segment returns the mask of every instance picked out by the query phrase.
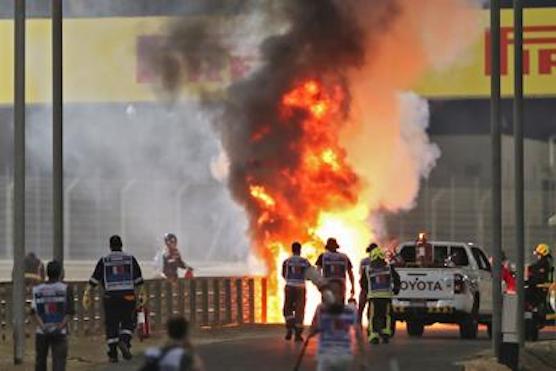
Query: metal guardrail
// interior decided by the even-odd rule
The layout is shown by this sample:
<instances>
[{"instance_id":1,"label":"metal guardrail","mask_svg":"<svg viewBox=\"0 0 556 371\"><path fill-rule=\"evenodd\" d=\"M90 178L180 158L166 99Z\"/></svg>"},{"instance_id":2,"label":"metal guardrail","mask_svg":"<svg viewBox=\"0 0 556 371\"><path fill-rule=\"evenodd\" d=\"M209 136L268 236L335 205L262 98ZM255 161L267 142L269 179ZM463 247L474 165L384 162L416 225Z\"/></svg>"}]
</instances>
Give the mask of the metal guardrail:
<instances>
[{"instance_id":1,"label":"metal guardrail","mask_svg":"<svg viewBox=\"0 0 556 371\"><path fill-rule=\"evenodd\" d=\"M174 315L183 315L195 325L201 327L213 327L260 323L265 323L267 319L267 279L260 277L206 277L191 279L181 279L174 283L158 279L145 281L145 287L148 298L147 304L152 331L158 331L162 329L167 319ZM91 290L94 298L88 310L83 307L81 301L87 282L69 282L74 294L75 314L69 326L72 336L81 336L104 335L104 314L101 289ZM0 283L0 341L6 341L12 338L12 312L12 283ZM27 291L27 301L26 334L34 334L34 324L29 315L31 295L31 286Z\"/></svg>"}]
</instances>

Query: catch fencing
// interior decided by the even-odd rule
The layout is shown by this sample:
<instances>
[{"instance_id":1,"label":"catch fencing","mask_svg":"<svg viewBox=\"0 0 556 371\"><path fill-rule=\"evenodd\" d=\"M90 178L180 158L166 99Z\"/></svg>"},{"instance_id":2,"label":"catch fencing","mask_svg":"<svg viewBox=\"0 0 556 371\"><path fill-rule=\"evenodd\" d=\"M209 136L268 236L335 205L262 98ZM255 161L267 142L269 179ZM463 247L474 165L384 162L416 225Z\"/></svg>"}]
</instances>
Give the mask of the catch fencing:
<instances>
[{"instance_id":1,"label":"catch fencing","mask_svg":"<svg viewBox=\"0 0 556 371\"><path fill-rule=\"evenodd\" d=\"M145 281L145 287L148 300L146 305L149 310L149 316L152 332L160 331L171 316L182 315L191 321L195 326L202 327L237 326L245 324L265 323L267 319L267 279L260 277L205 277L207 278L181 279L174 283L158 279ZM82 304L82 298L88 282L69 282L74 294L75 313L69 325L72 336L104 335L104 313L101 288L92 290L93 302L86 310ZM12 283L0 283L0 341L8 341L12 335ZM34 322L31 318L30 311L30 286L27 291L26 319L25 323L27 335L34 333Z\"/></svg>"},{"instance_id":2,"label":"catch fencing","mask_svg":"<svg viewBox=\"0 0 556 371\"><path fill-rule=\"evenodd\" d=\"M487 252L491 251L490 241L492 233L491 198L490 190L479 185L478 180L474 186L467 185L461 186L453 180L443 187L433 187L426 183L421 188L416 201L416 207L409 211L386 217L388 234L402 241L415 239L418 233L422 231L427 231L432 239L438 240L474 242L485 248ZM548 218L556 212L556 181L545 184L541 189L535 188L525 189L525 240L526 256L530 256L533 247L540 242L554 243L556 239L556 228L548 226ZM516 255L515 236L514 188L504 188L501 193L503 206L502 219L503 248L510 260L514 260Z\"/></svg>"}]
</instances>

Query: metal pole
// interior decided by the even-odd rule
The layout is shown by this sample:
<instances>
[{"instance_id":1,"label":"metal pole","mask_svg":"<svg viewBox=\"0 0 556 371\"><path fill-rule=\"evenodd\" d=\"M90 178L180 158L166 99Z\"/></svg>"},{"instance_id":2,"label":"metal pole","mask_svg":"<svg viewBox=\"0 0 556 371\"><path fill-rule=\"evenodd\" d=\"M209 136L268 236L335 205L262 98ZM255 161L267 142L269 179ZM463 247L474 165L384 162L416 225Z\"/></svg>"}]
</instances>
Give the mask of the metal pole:
<instances>
[{"instance_id":1,"label":"metal pole","mask_svg":"<svg viewBox=\"0 0 556 371\"><path fill-rule=\"evenodd\" d=\"M515 235L516 241L517 257L516 261L517 279L518 308L517 325L519 343L521 347L524 345L524 163L523 140L523 4L522 0L514 0L514 100L513 111L514 127L515 185L515 225L516 231Z\"/></svg>"},{"instance_id":2,"label":"metal pole","mask_svg":"<svg viewBox=\"0 0 556 371\"><path fill-rule=\"evenodd\" d=\"M455 240L455 227L456 223L455 219L456 207L455 182L455 178L453 175L450 180L450 192L449 196L450 208L450 240L453 241Z\"/></svg>"},{"instance_id":3,"label":"metal pole","mask_svg":"<svg viewBox=\"0 0 556 371\"><path fill-rule=\"evenodd\" d=\"M493 260L493 282L492 299L493 303L492 326L492 348L498 360L500 356L500 349L502 338L501 330L502 314L501 262L502 224L502 212L501 207L502 203L501 190L502 184L501 180L502 176L501 153L501 122L500 99L501 95L500 82L500 0L491 0L490 4L491 66L491 117L492 177L491 199L492 205L492 225L491 244Z\"/></svg>"},{"instance_id":4,"label":"metal pole","mask_svg":"<svg viewBox=\"0 0 556 371\"><path fill-rule=\"evenodd\" d=\"M25 342L24 326L25 306L24 266L25 250L25 172L26 168L25 151L25 16L26 0L15 0L14 29L14 44L15 48L14 57L14 126L14 218L13 231L14 235L13 256L14 261L13 274L13 299L12 303L14 347L14 363L19 364L23 363Z\"/></svg>"},{"instance_id":5,"label":"metal pole","mask_svg":"<svg viewBox=\"0 0 556 371\"><path fill-rule=\"evenodd\" d=\"M63 38L62 23L63 21L62 0L52 0L52 65L53 87L52 109L53 113L53 257L63 264L64 256L64 221L63 211L64 207L63 172L63 68L63 54Z\"/></svg>"}]
</instances>

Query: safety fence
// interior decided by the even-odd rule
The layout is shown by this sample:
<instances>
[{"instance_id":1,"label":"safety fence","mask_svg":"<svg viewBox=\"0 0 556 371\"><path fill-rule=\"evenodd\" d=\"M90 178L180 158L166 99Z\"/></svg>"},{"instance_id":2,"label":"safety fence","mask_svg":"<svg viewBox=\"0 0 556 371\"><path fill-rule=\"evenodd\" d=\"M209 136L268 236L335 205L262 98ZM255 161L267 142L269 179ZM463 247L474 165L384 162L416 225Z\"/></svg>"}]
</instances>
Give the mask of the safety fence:
<instances>
[{"instance_id":1,"label":"safety fence","mask_svg":"<svg viewBox=\"0 0 556 371\"><path fill-rule=\"evenodd\" d=\"M171 231L177 234L188 260L199 262L225 261L229 262L246 261L243 255L248 245L245 235L245 216L234 206L223 184L170 181L124 181L87 178L66 179L64 208L65 222L64 250L66 260L94 260L107 251L106 238L116 231L123 237L126 250L142 261L151 261L162 242L160 237L166 232ZM413 209L385 217L388 235L401 241L415 238L418 232L428 231L431 239L475 242L490 251L490 237L492 233L491 202L490 188L477 179L459 185L459 178L453 177L443 185L423 182ZM26 183L26 251L35 253L42 258L52 256L52 179L47 177L31 178ZM543 181L539 187L526 188L525 243L529 247L541 242L550 242L556 240L556 228L551 228L546 221L556 212L556 177ZM13 255L13 179L0 177L0 259L10 260ZM511 260L515 260L515 215L512 207L504 207L502 216L504 249ZM514 188L503 188L502 193L503 205L513 205Z\"/></svg>"},{"instance_id":2,"label":"safety fence","mask_svg":"<svg viewBox=\"0 0 556 371\"><path fill-rule=\"evenodd\" d=\"M161 280L146 280L145 285L151 330L155 332L162 328L169 317L176 315L182 315L189 319L195 326L204 327L235 326L246 324L265 323L267 318L267 279L260 277L204 277L186 280L181 279L174 283ZM75 313L70 324L70 330L73 336L81 336L100 335L104 334L104 313L101 288L92 290L93 300L89 308L85 309L82 304L82 298L87 282L69 282L74 294ZM1 283L0 288L0 341L10 340L12 333L12 283ZM34 323L30 315L30 286L27 291L26 310L26 334L32 334L34 330Z\"/></svg>"}]
</instances>

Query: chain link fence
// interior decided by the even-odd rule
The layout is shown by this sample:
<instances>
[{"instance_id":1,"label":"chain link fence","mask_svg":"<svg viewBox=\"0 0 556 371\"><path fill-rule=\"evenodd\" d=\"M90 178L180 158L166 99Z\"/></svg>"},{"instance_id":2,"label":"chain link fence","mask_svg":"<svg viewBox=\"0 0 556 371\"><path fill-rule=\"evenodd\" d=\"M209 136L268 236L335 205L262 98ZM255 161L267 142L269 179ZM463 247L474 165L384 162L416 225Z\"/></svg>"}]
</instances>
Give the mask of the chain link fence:
<instances>
[{"instance_id":1,"label":"chain link fence","mask_svg":"<svg viewBox=\"0 0 556 371\"><path fill-rule=\"evenodd\" d=\"M150 260L161 243L161 237L165 232L172 231L183 237L180 244L187 253L187 257L196 261L243 261L248 250L241 213L222 213L223 205L231 202L222 184L216 183L203 184L150 181L122 181L75 178L65 182L65 250L68 261L94 259L106 251L106 238L112 234L121 234L129 251L144 260ZM428 231L433 239L476 242L490 252L491 218L491 200L490 189L478 183L462 186L454 180L441 187L423 183L414 209L386 218L388 235L399 240L413 239L419 231ZM51 178L29 178L27 188L27 250L46 258L52 254L51 211ZM556 180L546 180L539 188L526 190L526 247L530 248L540 242L555 243L556 228L548 226L548 220L556 211ZM12 203L13 185L10 179L0 177L0 259L10 259L12 252ZM512 188L504 188L503 193L503 248L511 259L514 255L514 205Z\"/></svg>"},{"instance_id":2,"label":"chain link fence","mask_svg":"<svg viewBox=\"0 0 556 371\"><path fill-rule=\"evenodd\" d=\"M491 190L480 184L478 180L472 185L460 186L454 177L447 186L441 187L434 187L424 184L416 201L416 208L410 211L387 217L387 228L390 235L401 240L410 240L415 238L420 231L428 231L431 239L440 240L465 241L476 243L484 247L488 253L491 249L490 243L492 230L491 203ZM525 194L526 249L532 250L533 246L541 242L556 243L556 228L548 226L548 220L556 211L556 179L544 181L540 188L526 189ZM504 188L502 193L503 225L503 249L511 260L515 257L515 233L514 188Z\"/></svg>"},{"instance_id":3,"label":"chain link fence","mask_svg":"<svg viewBox=\"0 0 556 371\"><path fill-rule=\"evenodd\" d=\"M76 178L66 180L64 193L65 243L66 259L71 260L97 259L99 255L108 251L107 238L114 233L122 235L126 249L142 260L151 260L163 243L162 236L168 232L176 233L180 239L180 246L189 260L202 261L245 261L248 250L240 209L230 200L224 185L216 182L208 183L188 183L161 181L126 181ZM26 250L35 252L39 257L47 258L51 256L52 246L52 195L51 178L44 177L27 179L26 206ZM12 259L12 206L13 184L12 179L0 178L0 259Z\"/></svg>"}]
</instances>

